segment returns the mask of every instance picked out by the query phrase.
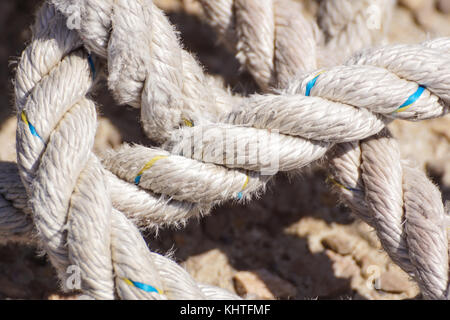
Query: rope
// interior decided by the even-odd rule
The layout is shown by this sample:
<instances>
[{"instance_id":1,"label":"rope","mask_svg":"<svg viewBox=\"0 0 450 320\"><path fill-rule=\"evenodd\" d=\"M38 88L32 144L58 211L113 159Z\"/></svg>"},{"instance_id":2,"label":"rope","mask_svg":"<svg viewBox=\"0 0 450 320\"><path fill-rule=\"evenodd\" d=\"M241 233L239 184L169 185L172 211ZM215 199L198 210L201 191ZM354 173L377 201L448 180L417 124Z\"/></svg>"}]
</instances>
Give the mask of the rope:
<instances>
[{"instance_id":1,"label":"rope","mask_svg":"<svg viewBox=\"0 0 450 320\"><path fill-rule=\"evenodd\" d=\"M293 76L300 71L311 71L316 69L318 65L325 66L337 65L344 62L345 58L355 51L365 48L382 38L389 23L389 14L394 4L393 0L338 0L318 1L317 23L306 16L301 2L289 0L266 0L262 1L250 0L219 0L215 1L199 0L204 10L206 22L216 31L221 41L236 54L237 59L252 75L261 88L266 91L273 87L286 87Z\"/></svg>"},{"instance_id":2,"label":"rope","mask_svg":"<svg viewBox=\"0 0 450 320\"><path fill-rule=\"evenodd\" d=\"M11 203L4 229L26 224L27 212L31 212L38 239L64 282L66 266L73 264L81 267L83 293L98 299L167 298L175 299L238 298L220 289L195 283L183 269L167 258L149 251L136 226L154 227L163 224L182 224L191 216L205 213L215 204L232 199L246 200L263 191L266 183L277 170L285 171L296 170L322 157L332 148L339 153L333 159L335 174L333 179L342 186L342 194L363 218L375 227L385 249L395 261L414 277L426 298L448 298L448 236L444 222L446 218L439 191L420 171L400 162L398 148L384 126L392 119L422 120L441 116L449 111L450 38L442 38L419 45L391 46L364 51L340 66L305 72L290 79L298 65L293 65L287 85L269 94L246 97L233 96L212 78L206 75L192 56L181 48L172 26L151 1L121 0L53 1L42 7L37 16L33 39L22 55L16 75L15 91L19 125L17 131L18 170L29 201L19 196L20 188L8 189L9 183L16 183L17 171L4 172L0 190L4 199ZM102 69L95 55L107 61L109 87L118 102L141 108L142 126L149 137L163 143L161 149L133 145L107 152L99 159L91 152L96 122L95 106L89 96ZM69 17L74 5L81 14L79 32L69 30L60 12ZM30 230L28 226L17 231L2 231L26 238ZM224 136L229 149L224 153ZM258 82L267 86L272 80ZM276 156L276 168L271 167Z\"/></svg>"},{"instance_id":3,"label":"rope","mask_svg":"<svg viewBox=\"0 0 450 320\"><path fill-rule=\"evenodd\" d=\"M383 130L379 135L357 143L338 144L336 151L338 155L330 160L334 178L329 179L338 187L343 199L358 216L375 228L383 246L393 260L417 280L425 297L440 298L448 297L448 244L444 211L439 193L431 182L419 171L406 165L401 166L398 147L387 131ZM325 70L301 77L300 81L278 81L281 87L288 87L287 92L292 94L304 92L305 96L316 96L351 106L358 106L387 117L411 120L420 120L446 113L438 104L448 105L448 87L440 89L439 79L443 79L450 70L427 66L422 69L419 61L435 61L437 52L427 48L440 49L446 53L442 60L448 60L448 43L444 39L427 42L420 46L392 46L389 50L383 49L361 51L341 67ZM325 65L320 59L320 51L324 52L326 57L338 55L338 61L376 41L386 30L393 1L364 1L332 0L320 2L318 13L318 26L313 21L309 23L315 31L319 27L322 32L322 38L310 32L296 36L303 42L303 46L292 46L297 53L297 61L307 61L307 65ZM240 33L240 29L251 28L257 30L266 29L267 25L276 30L278 26L272 19L261 19L260 13L255 12L254 1L223 0L219 1L201 1L207 21L235 53L241 63L253 76L264 90L268 91L267 83L242 57L259 56L262 50L254 45L243 50L239 43L260 43L257 33ZM364 115L364 120L350 115L350 111L335 107L323 111L312 105L304 114L293 112L285 115L288 122L297 117L308 129L308 133L287 131L286 134L299 134L309 139L344 142L335 138L343 136L352 140L363 140L362 136L357 137L363 130L380 132L378 128L371 128L371 124L382 126L379 119ZM261 110L256 109L237 112L237 123L270 128L280 127L282 117L276 119L276 124L269 123ZM267 47L275 58L273 65L282 63L284 68L273 68L276 77L288 77L299 69L299 64L275 59L283 55L285 49L276 43L286 41L282 38L274 41ZM283 2L269 1L261 10L266 10L266 14L276 16L278 10L283 11ZM431 97L435 102L420 103L428 91L442 98L443 102ZM371 10L381 24L376 28L367 21L367 14ZM389 73L402 81L388 85ZM353 139L348 129L350 121L357 132ZM422 188L412 194L410 190L416 189L410 174ZM433 250L427 252L424 243L428 241ZM436 103L437 108L428 109L429 103ZM276 114L287 112L285 108L279 108ZM331 121L324 120L324 116L333 116ZM429 201L434 205L429 207L422 206ZM304 22L302 15L293 19ZM363 68L367 65L385 69ZM220 25L232 26L225 31ZM289 123L289 127L300 128L293 123ZM317 124L322 125L316 130L311 131ZM391 100L398 92L402 95ZM295 26L295 22L282 25ZM311 114L316 111L317 115L313 119ZM405 99L405 92L411 92Z\"/></svg>"}]
</instances>

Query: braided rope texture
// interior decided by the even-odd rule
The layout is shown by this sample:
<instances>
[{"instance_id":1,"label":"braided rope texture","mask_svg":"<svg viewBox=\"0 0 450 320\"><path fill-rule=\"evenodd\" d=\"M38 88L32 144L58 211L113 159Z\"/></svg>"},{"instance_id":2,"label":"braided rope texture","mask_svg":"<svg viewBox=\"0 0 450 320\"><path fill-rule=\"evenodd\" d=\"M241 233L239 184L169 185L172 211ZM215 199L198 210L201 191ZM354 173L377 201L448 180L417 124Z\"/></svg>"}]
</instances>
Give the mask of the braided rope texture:
<instances>
[{"instance_id":1,"label":"braided rope texture","mask_svg":"<svg viewBox=\"0 0 450 320\"><path fill-rule=\"evenodd\" d=\"M233 28L219 31L237 50L239 59L251 72L265 93L243 97L234 95L203 71L192 55L182 49L173 28L164 15L151 1L124 0L114 1L53 1L46 3L38 12L32 41L22 55L15 80L15 94L19 125L17 131L17 169L10 164L0 171L1 191L5 200L0 223L2 235L27 239L33 230L63 282L67 265L79 265L82 271L82 292L97 299L204 298L238 298L224 290L195 283L184 270L168 258L149 251L136 226L151 227L184 223L189 217L204 214L215 204L232 199L248 200L264 190L265 185L275 172L296 170L321 158L331 149L335 152L331 160L334 179L340 184L343 198L360 217L375 228L384 248L394 261L416 280L426 298L448 299L449 283L448 236L445 223L446 216L439 191L422 172L401 160L396 143L384 126L393 119L423 120L442 116L448 112L450 101L450 38L442 38L415 45L396 45L364 50L337 66L318 69L317 56L298 54L304 47L319 51L320 31L314 24L304 38L296 36L299 47L283 40L283 36L306 30L308 24L301 15L281 18L292 22L276 32L273 26L261 29L240 25L256 13L255 21L274 22L276 15L266 13L265 8L282 8L284 4L268 1L228 1L234 8L236 25L216 23ZM91 94L103 72L103 64L110 89L117 101L141 109L141 123L146 135L162 144L158 149L133 145L110 151L98 158L91 152L96 126L96 113ZM66 26L74 8L80 11L80 26L74 31ZM233 147L224 155L220 137L226 137ZM272 172L266 166L277 155L277 170ZM273 42L277 48L290 47L273 54ZM214 13L212 0L205 11ZM275 64L264 67L271 56ZM253 36L265 39L251 42ZM289 14L281 9L277 14Z\"/></svg>"}]
</instances>

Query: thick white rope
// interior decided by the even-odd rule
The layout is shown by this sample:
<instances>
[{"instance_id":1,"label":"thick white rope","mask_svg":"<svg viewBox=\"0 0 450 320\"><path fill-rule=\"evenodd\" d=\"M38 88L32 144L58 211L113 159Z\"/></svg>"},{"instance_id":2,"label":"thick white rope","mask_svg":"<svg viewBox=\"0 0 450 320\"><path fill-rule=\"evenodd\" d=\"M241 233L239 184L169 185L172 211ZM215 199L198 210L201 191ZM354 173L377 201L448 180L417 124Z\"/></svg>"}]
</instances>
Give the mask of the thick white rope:
<instances>
[{"instance_id":1,"label":"thick white rope","mask_svg":"<svg viewBox=\"0 0 450 320\"><path fill-rule=\"evenodd\" d=\"M301 3L288 0L266 0L262 1L228 0L211 1L207 0L200 0L209 24L216 30L220 38L232 51L236 51L236 56L243 66L247 68L261 87L266 90L278 84L285 86L297 70L315 70L317 66L316 61L317 54L316 49L316 44L321 36L316 25L311 24L301 13Z\"/></svg>"},{"instance_id":2,"label":"thick white rope","mask_svg":"<svg viewBox=\"0 0 450 320\"><path fill-rule=\"evenodd\" d=\"M405 216L403 214L402 169L399 165L399 157L395 142L386 136L387 141L381 137L377 151L384 150L371 157L365 157L366 163L362 167L359 157L374 150L365 147L358 151L359 146L354 144L340 145L341 156L332 159L334 177L342 183L332 180L340 187L344 198L360 217L376 228L383 245L393 260L418 279L425 296L442 298L448 290L448 244L446 239L445 216L441 201L435 202L435 207L428 210L437 212L431 224L434 228L427 226L425 219L426 214L420 210L416 210L416 220L424 220L421 228L417 227L413 232L407 232L407 224L413 220L405 203ZM325 38L324 45L317 36L305 35L303 42L311 47L311 41L317 41L312 46L322 46L327 58L332 51L334 56L341 55L340 59L370 44L375 43L375 39L385 32L393 1L367 1L332 0L320 2L318 21ZM440 89L440 80L448 76L449 69L428 67L422 72L417 70L418 65L417 61L432 61L438 53L411 47L399 46L389 51L382 49L371 52L362 52L346 65L373 65L385 68L399 77L413 81L411 88L405 89L411 93L418 84L427 84L428 90L436 91L438 97L445 100L444 104L448 105L449 87ZM232 44L240 41L248 43L258 42L258 37L250 33L239 33L240 29L245 28L249 25L256 29L273 22L269 19L261 20L249 0L243 5L237 5L238 1L224 0L222 1L201 1L208 21L237 54L238 59L243 54L240 47ZM354 72L351 77L346 78L347 71L342 69L330 79L321 74L313 87L320 86L317 81L326 81L321 89L314 89L314 95L355 106L363 106L377 113L389 106L393 102L382 98L388 96L378 90L388 88L379 83L368 81L370 76L360 83L360 72ZM380 180L374 193L380 194L382 190L397 190L396 196L397 209L381 204L381 209L373 206L369 209L364 201L377 202L368 195L362 182L356 183L361 173L361 168L366 177L366 185L367 189L375 181ZM424 248L409 240L407 248L405 234L411 239L425 230L431 235L436 232L434 241L429 244L435 248L433 263L425 263L416 259L416 255L423 256ZM384 175L379 172L379 164L384 162L388 174L397 175L397 184L385 180L383 189L379 185ZM430 198L439 199L439 195L432 184L416 170L408 169L414 175L421 178L431 191ZM412 111L406 107L402 113L395 113L397 118L412 119L421 119L421 114L406 114ZM448 53L448 45L441 41L432 41L423 45L426 47L439 48ZM227 30L228 35L218 26L225 21L236 21L232 29ZM436 270L434 278L425 278L423 274L424 267ZM260 51L254 47L244 52L248 56L260 55ZM263 7L272 17L277 8L271 5ZM409 202L426 201L419 196L427 197L421 191L414 200L410 197ZM391 194L381 197L381 201L393 202ZM257 80L261 76L256 73L240 59ZM301 47L297 51L299 61L305 55ZM403 182L405 192L412 187L407 180ZM379 26L373 25L378 21L368 21L368 14L372 14L372 18L378 19ZM313 54L318 51L309 49L309 57L319 60ZM267 47L277 56L277 45ZM298 70L297 64L284 67L289 70ZM404 89L397 90L391 87L390 93L394 95ZM427 103L419 107L428 113ZM395 112L399 105L392 105L391 112ZM327 133L327 128L319 128L320 133ZM341 84L338 91L335 85L337 80ZM364 147L376 142L363 142ZM394 156L382 157L390 151ZM378 168L368 174L371 166ZM309 136L313 139L330 138ZM290 92L297 92L291 85ZM323 121L319 122L325 126L330 125ZM241 39L233 39L230 33ZM341 120L333 123L338 127ZM351 119L345 114L345 121ZM382 80L376 76L372 80ZM370 131L370 121L366 128ZM443 60L448 60L448 56L444 56ZM253 126L257 120L251 120ZM430 288L435 288L434 292L430 292ZM243 16L247 19L237 19ZM359 119L353 119L357 124ZM435 103L442 103L435 99Z\"/></svg>"},{"instance_id":3,"label":"thick white rope","mask_svg":"<svg viewBox=\"0 0 450 320\"><path fill-rule=\"evenodd\" d=\"M299 168L322 156L334 143L364 139L378 132L383 129L385 120L381 115L392 117L392 112L396 111L409 95L404 93L415 86L408 80L412 80L428 85L426 89L415 103L413 110L403 113L402 117L408 119L421 119L439 116L448 111L448 98L445 94L450 86L448 82L448 72L442 72L442 77L431 83L418 81L427 79L430 66L443 69L448 68L448 49L449 39L438 40L443 46L432 48L434 60L422 61L416 65L417 71L405 67L405 70L393 71L386 67L353 64L328 70L317 78L308 95L318 95L321 97L304 97L312 81L317 77L316 72L300 76L296 81L292 81L288 88L276 95L254 96L247 98L233 97L203 74L196 63L189 54L180 49L176 38L167 36L174 32L162 13L149 2L142 3L137 7L137 2L131 0L127 7L119 1L115 4L114 13L120 12L125 17L140 17L144 20L138 20L146 26L141 28L149 32L136 34L150 38L148 42L139 41L150 47L131 51L123 50L123 48L134 48L138 46L133 37L122 37L120 42L120 34L125 34L113 27L110 34L109 44L115 43L115 49L101 47L102 34L109 34L102 31L98 33L98 38L86 31L85 37L80 33L86 46L105 56L105 50L108 54L108 65L110 70L115 68L110 65L110 61L123 61L119 64L124 71L115 75L122 76L120 86L115 86L115 82L110 80L110 86L117 98L127 97L126 102L134 104L140 102L141 108L151 110L152 117L148 116L148 111L142 111L144 128L148 126L146 132L151 136L157 132L161 134L162 140L167 140L168 136L172 138L166 148L172 148L172 154L157 154L159 158L155 161L154 155L163 150L151 149L137 146L124 148L116 153L112 152L106 155L103 160L104 166L131 184L123 183L131 191L131 187L135 188L136 179L140 176L138 181L139 187L145 187L155 189L176 199L182 201L197 202L205 205L235 197L242 191L241 197L249 197L251 193L261 188L266 179L255 173L251 174L245 173L239 174L240 170L223 170L223 166L242 168L248 170L259 171L263 170L267 162L260 159L253 159L245 164L224 163L223 155L210 152L218 149L216 140L212 138L194 146L201 148L201 151L196 154L188 154L188 142L196 136L196 132L204 130L212 130L208 137L214 137L224 133L244 142L241 146L232 151L232 155L240 154L250 146L257 148L270 145L270 141L277 141L275 153L280 155L280 170L290 170ZM445 296L448 283L448 252L443 253L439 248L448 247L447 239L434 235L429 229L426 234L430 242L420 244L426 246L438 240L437 254L432 256L428 255L427 250L419 250L410 254L412 262L416 268L418 275L415 279L419 281L426 296L432 298L441 298ZM24 139L24 146L31 142L31 150L21 150L23 161L19 168L22 172L22 176L26 186L29 181L34 181L37 169L38 177L40 168L39 162L42 146L35 146L35 142L30 138L39 138L29 133L18 133L18 139ZM211 170L210 177L210 187L214 188L215 179L218 174L222 175L222 183L229 183L223 195L217 196L221 193L208 192L207 178L197 171L193 171L180 177L176 173L178 163L192 160L180 158L177 154L203 160L203 162L216 163L222 166L208 166L208 164L199 164L202 170ZM22 104L28 105L28 101L34 101L28 97L30 91L38 91L38 87L47 87L39 84L41 77L35 67L28 70L29 75L18 73L18 83L24 82L23 88L18 90L25 94L19 94L17 99L19 111ZM347 88L349 84L356 84L361 85L366 84L380 84L384 90L379 90L381 103L377 104L378 99L358 99L358 94L350 90L343 95L338 92ZM323 120L326 124L323 129L317 128L322 120L320 116L314 123L314 117L310 118L311 130L302 122L302 118L297 118L288 110L308 113L306 111L313 106L320 107L324 104L326 109L322 109L322 116L329 121ZM191 185L196 185L198 180L204 178L203 185L199 186L197 192L204 192L204 196L199 196L185 188L179 188L171 186L158 184L158 175L167 174L167 178L175 185L179 183L184 186ZM155 88L148 84L154 82L172 83L174 74L169 71L174 68L178 70L177 77L181 78L182 88L175 86ZM413 201L406 197L402 200L417 222L424 218L423 213L419 207L412 205ZM80 5L81 11L87 14L104 12L94 5L105 6L105 2L88 1L89 6ZM50 254L55 264L60 264L58 252L58 240L52 248L53 233L46 250L55 251ZM102 13L96 15L102 18L101 24L94 19L81 19L87 24L102 25L109 30L111 25ZM369 193L383 198L387 196L383 190L371 190L366 186L366 197L376 208L376 201L371 199ZM360 116L361 123L349 121L333 126L342 112L348 112L347 119ZM199 109L203 112L184 113L185 107L189 110L196 108L195 101L195 94L199 92L204 99L199 99ZM399 49L395 47L389 48L379 49L389 57L399 55ZM441 202L432 201L437 217L442 217L444 213ZM170 135L176 127L185 120L194 125L175 132L174 136ZM104 173L102 180L107 180L106 186L119 186L109 174ZM46 209L36 205L36 209L32 206L34 215L40 217L36 212L41 212L44 218L49 218L48 214L44 213ZM47 139L50 135L42 123L35 128L42 138L40 130ZM34 118L28 117L28 123L38 123L34 120L49 121L38 116L36 112L30 111ZM405 74L411 70L415 78L406 80L395 75L401 72ZM159 52L154 47L165 47L164 52L170 52L170 55L164 55L152 56L152 52ZM124 211L127 216L132 217L137 213L132 210L132 203L129 201L125 209L130 209L131 212ZM146 167L144 161L146 156L153 157L146 160L151 163L151 170L146 170L141 173L142 169ZM371 125L368 130L361 125L364 118L364 112ZM411 46L411 52L418 52L425 49L423 46ZM446 234L444 225L438 225L439 235ZM212 119L218 116L223 124L211 124ZM268 159L266 147L257 150ZM60 223L56 226L56 238L63 239L58 233L61 227ZM34 43L38 49L30 50L31 52L43 50L38 41ZM111 247L111 256L114 257L115 249L120 253L120 248ZM164 120L164 115L171 119L172 125L168 125ZM431 256L433 262L427 265L420 263L427 260ZM120 57L114 58L115 54L123 56L127 52L129 60ZM114 270L120 269L119 264L113 260ZM111 192L112 203L116 207L115 195ZM90 148L86 147L85 159L93 156L88 156ZM194 163L190 162L181 166L187 169ZM433 192L433 187L427 189L425 181L423 190ZM358 78L352 82L352 73L358 74ZM387 90L395 91L397 95L386 94ZM33 199L34 189L28 189L31 198ZM89 64L87 58L79 59L84 61L85 67ZM39 227L39 222L35 222L39 232L39 228L45 229L46 225ZM287 106L288 113L284 114L282 106ZM82 99L89 89L89 85L87 90L79 95ZM64 217L67 216L67 210L75 210L63 208ZM334 90L326 89L325 85L334 86ZM378 180L368 175L369 182ZM335 76L339 81L326 80ZM347 131L352 133L351 139L346 136ZM64 12L64 6L61 2L59 8ZM374 78L363 78L366 73ZM279 133L271 132L270 129L278 129ZM38 107L39 103L34 102L29 104ZM254 137L260 135L262 143ZM168 165L164 165L164 161L173 161ZM145 218L151 220L151 214L147 214ZM410 174L420 180L420 175ZM240 180L242 184L238 187L236 180ZM183 217L181 210L179 215L172 218ZM73 97L68 97L69 101L77 100ZM67 229L71 231L76 235L76 229ZM74 235L74 241L82 241ZM115 80L113 72L108 75ZM172 87L176 87L174 93L170 92ZM181 99L182 110L180 108L180 102L175 97ZM64 56L59 51L59 60ZM130 65L124 65L125 61L130 61ZM415 233L414 228L410 227L410 232ZM136 160L143 163L138 167ZM82 23L82 30L88 30ZM324 95L315 94L316 90ZM132 154L139 155L137 160ZM169 189L173 194L164 192ZM91 32L95 32L95 28L90 28ZM330 127L330 131L326 132L326 127ZM377 161L368 161L370 165ZM124 12L120 10L130 10L131 12ZM204 112L208 112L205 118L203 116ZM189 73L193 70L200 73ZM89 274L86 270L86 277L89 278ZM58 54L54 60L58 62ZM202 155L210 155L205 159ZM67 203L67 199L59 203ZM331 112L329 116L324 111ZM27 65L26 58L23 65ZM137 78L130 78L133 74ZM45 180L39 183L46 184ZM163 43L161 39L168 40ZM144 55L151 56L146 59ZM146 193L150 199L151 194ZM75 260L79 258L74 254ZM403 175L409 170L404 170ZM115 40L112 36L118 36ZM375 60L376 54L371 60ZM357 110L355 106L362 108ZM46 223L54 223L53 220ZM113 222L110 228L114 228ZM112 233L109 239L113 239ZM108 259L104 259L106 265ZM120 23L118 28L123 27ZM54 118L57 116L47 115ZM132 166L127 168L126 164ZM45 150L44 155L49 151ZM60 46L63 50L65 46ZM166 64L166 59L170 62ZM364 89L360 89L362 94ZM138 94L142 91L142 96ZM51 160L56 162L56 158ZM175 174L170 175L170 171ZM84 219L88 219L85 214ZM52 35L51 39L56 38ZM153 66L157 63L158 67ZM166 278L161 277L162 281ZM440 219L431 219L436 221ZM370 52L366 54L370 56Z\"/></svg>"},{"instance_id":4,"label":"thick white rope","mask_svg":"<svg viewBox=\"0 0 450 320\"><path fill-rule=\"evenodd\" d=\"M206 22L214 28L222 42L235 53L241 64L250 72L262 89L267 91L272 87L285 87L296 73L300 71L314 71L318 66L325 67L343 63L346 58L356 51L368 47L382 38L389 24L391 9L396 1L390 0L334 0L320 1L317 17L317 22L307 18L304 13L301 2L289 0L219 0L215 1L205 0L199 0L204 10Z\"/></svg>"},{"instance_id":5,"label":"thick white rope","mask_svg":"<svg viewBox=\"0 0 450 320\"><path fill-rule=\"evenodd\" d=\"M320 65L331 65L325 60L332 58L333 63L342 63L355 52L371 46L384 40L391 22L393 9L396 3L396 0L316 0L320 2L317 17L317 23L323 35L324 41L321 45L323 45L322 51Z\"/></svg>"},{"instance_id":6,"label":"thick white rope","mask_svg":"<svg viewBox=\"0 0 450 320\"><path fill-rule=\"evenodd\" d=\"M96 128L96 115L95 106L88 96L95 78L94 70L98 69L80 46L78 35L66 27L66 20L50 5L45 5L38 14L33 39L22 55L17 71L15 89L19 120L17 132L17 151L19 172L27 192L35 226L42 246L47 253L61 280L66 281L68 265L77 265L81 271L81 289L85 295L98 299L113 299L117 296L124 299L159 299L163 298L182 299L208 298L202 287L196 284L186 271L167 258L150 252L136 227L117 210L112 209L106 174L91 150ZM221 289L213 290L206 288L206 292L216 298L238 298Z\"/></svg>"}]
</instances>

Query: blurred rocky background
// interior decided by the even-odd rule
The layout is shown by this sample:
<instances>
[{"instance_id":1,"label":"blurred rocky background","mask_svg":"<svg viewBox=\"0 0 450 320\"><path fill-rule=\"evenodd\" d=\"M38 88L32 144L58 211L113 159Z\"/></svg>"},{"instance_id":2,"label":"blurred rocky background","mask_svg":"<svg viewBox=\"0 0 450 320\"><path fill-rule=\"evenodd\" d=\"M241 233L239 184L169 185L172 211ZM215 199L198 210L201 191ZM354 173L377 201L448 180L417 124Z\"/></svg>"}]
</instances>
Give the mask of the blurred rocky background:
<instances>
[{"instance_id":1,"label":"blurred rocky background","mask_svg":"<svg viewBox=\"0 0 450 320\"><path fill-rule=\"evenodd\" d=\"M163 230L157 235L146 234L150 248L162 253L173 251L173 257L199 281L223 287L249 298L272 299L419 299L417 287L383 252L373 230L364 223L354 219L348 209L339 204L326 182L326 171L318 164L304 170L301 176L289 178L281 174L276 178L262 198L245 205L230 203L218 207L208 216L200 220L193 220L183 230ZM16 122L12 100L12 82L15 64L30 37L29 25L33 22L33 13L41 1L23 0L4 0L0 5L0 160L15 161L15 132ZM208 72L222 78L235 92L250 93L257 89L249 74L239 71L239 66L234 57L218 44L214 32L203 23L201 7L193 0L160 0L155 2L164 10L180 32L185 47L196 55ZM71 299L77 296L64 294L59 289L55 274L46 257L37 254L36 248L23 245L9 244L0 248L0 299ZM390 127L399 141L403 156L414 160L442 190L444 201L450 200L450 116L440 119L418 123L394 122ZM388 41L406 43L417 42L436 36L450 36L450 0L398 0ZM118 146L123 141L149 144L137 124L140 113L130 108L116 105L106 90L98 93L100 119L95 151Z\"/></svg>"}]
</instances>

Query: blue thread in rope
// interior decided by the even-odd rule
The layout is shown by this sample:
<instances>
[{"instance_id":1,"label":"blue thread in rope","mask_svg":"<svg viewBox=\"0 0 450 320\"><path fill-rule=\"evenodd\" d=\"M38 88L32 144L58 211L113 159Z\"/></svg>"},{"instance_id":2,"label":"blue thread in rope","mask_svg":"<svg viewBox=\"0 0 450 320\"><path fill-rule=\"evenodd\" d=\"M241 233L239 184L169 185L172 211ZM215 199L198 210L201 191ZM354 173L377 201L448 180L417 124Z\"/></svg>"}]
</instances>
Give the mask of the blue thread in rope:
<instances>
[{"instance_id":1,"label":"blue thread in rope","mask_svg":"<svg viewBox=\"0 0 450 320\"><path fill-rule=\"evenodd\" d=\"M96 72L95 67L91 54L90 55L89 53L88 58L89 65L91 69L93 75L92 76L93 79L95 79Z\"/></svg>"},{"instance_id":2,"label":"blue thread in rope","mask_svg":"<svg viewBox=\"0 0 450 320\"><path fill-rule=\"evenodd\" d=\"M310 96L311 91L314 86L315 86L316 82L319 77L324 71L323 71L319 73L318 73L314 78L307 83L306 88L305 96Z\"/></svg>"},{"instance_id":3,"label":"blue thread in rope","mask_svg":"<svg viewBox=\"0 0 450 320\"><path fill-rule=\"evenodd\" d=\"M37 137L45 144L45 142L39 134L38 134L36 129L29 121L26 115L25 111L22 111L21 116L22 121L28 126L30 131L32 134L33 135Z\"/></svg>"},{"instance_id":4,"label":"blue thread in rope","mask_svg":"<svg viewBox=\"0 0 450 320\"><path fill-rule=\"evenodd\" d=\"M128 283L133 285L137 288L147 292L153 292L161 294L161 292L153 286L135 281L125 278L123 279Z\"/></svg>"},{"instance_id":5,"label":"blue thread in rope","mask_svg":"<svg viewBox=\"0 0 450 320\"><path fill-rule=\"evenodd\" d=\"M139 176L136 176L135 180L135 184L138 185L140 181L141 177L141 175L137 175Z\"/></svg>"},{"instance_id":6,"label":"blue thread in rope","mask_svg":"<svg viewBox=\"0 0 450 320\"><path fill-rule=\"evenodd\" d=\"M425 86L419 85L418 89L394 112L401 112L405 110L410 107L413 103L417 101L425 90L426 88Z\"/></svg>"}]
</instances>

